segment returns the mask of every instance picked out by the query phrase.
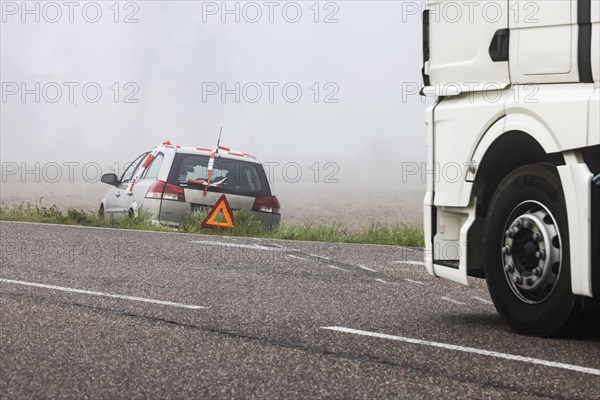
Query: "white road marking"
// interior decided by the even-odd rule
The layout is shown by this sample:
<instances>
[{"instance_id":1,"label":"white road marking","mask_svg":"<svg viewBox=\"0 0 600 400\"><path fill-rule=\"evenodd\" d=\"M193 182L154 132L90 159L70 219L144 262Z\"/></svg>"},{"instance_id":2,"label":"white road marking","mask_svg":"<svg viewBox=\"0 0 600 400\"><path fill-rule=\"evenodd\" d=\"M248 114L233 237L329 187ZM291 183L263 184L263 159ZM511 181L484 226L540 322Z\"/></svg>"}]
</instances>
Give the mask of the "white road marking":
<instances>
[{"instance_id":1,"label":"white road marking","mask_svg":"<svg viewBox=\"0 0 600 400\"><path fill-rule=\"evenodd\" d=\"M304 260L306 259L302 257L289 254L288 254L285 256L292 258L298 259L300 260Z\"/></svg>"},{"instance_id":2,"label":"white road marking","mask_svg":"<svg viewBox=\"0 0 600 400\"><path fill-rule=\"evenodd\" d=\"M461 305L465 305L467 304L456 300L451 299L444 296L441 297L441 298L446 301L456 304Z\"/></svg>"},{"instance_id":3,"label":"white road marking","mask_svg":"<svg viewBox=\"0 0 600 400\"><path fill-rule=\"evenodd\" d=\"M379 272L375 270L364 266L365 265L358 264L357 266L362 269L365 270L373 272Z\"/></svg>"},{"instance_id":4,"label":"white road marking","mask_svg":"<svg viewBox=\"0 0 600 400\"><path fill-rule=\"evenodd\" d=\"M217 241L194 240L189 242L193 243L220 246L225 247L242 248L255 250L274 251L280 252L285 251L296 251L282 246L273 247L256 244L233 243L229 243Z\"/></svg>"},{"instance_id":5,"label":"white road marking","mask_svg":"<svg viewBox=\"0 0 600 400\"><path fill-rule=\"evenodd\" d=\"M407 264L411 265L424 266L425 264L424 262L418 261L413 261L400 260L396 261L392 261L393 264Z\"/></svg>"},{"instance_id":6,"label":"white road marking","mask_svg":"<svg viewBox=\"0 0 600 400\"><path fill-rule=\"evenodd\" d=\"M335 266L331 265L327 265L327 267L339 270L346 272L350 272L348 270Z\"/></svg>"},{"instance_id":7,"label":"white road marking","mask_svg":"<svg viewBox=\"0 0 600 400\"><path fill-rule=\"evenodd\" d=\"M315 254L307 254L310 256L326 260L330 260L330 257L323 256Z\"/></svg>"},{"instance_id":8,"label":"white road marking","mask_svg":"<svg viewBox=\"0 0 600 400\"><path fill-rule=\"evenodd\" d=\"M113 298L142 302L171 306L189 309L204 309L209 307L184 304L166 301L137 297L99 292L77 289L44 284L0 278L0 282L41 288L61 291L82 294Z\"/></svg>"},{"instance_id":9,"label":"white road marking","mask_svg":"<svg viewBox=\"0 0 600 400\"><path fill-rule=\"evenodd\" d=\"M493 305L493 302L487 300L476 296L472 296L472 298L473 298L484 303Z\"/></svg>"},{"instance_id":10,"label":"white road marking","mask_svg":"<svg viewBox=\"0 0 600 400\"><path fill-rule=\"evenodd\" d=\"M410 279L406 278L405 277L405 281L421 285L425 285L425 283L420 281Z\"/></svg>"},{"instance_id":11,"label":"white road marking","mask_svg":"<svg viewBox=\"0 0 600 400\"><path fill-rule=\"evenodd\" d=\"M597 369L569 364L522 356L475 348L417 339L372 332L340 327L321 327L321 329L372 337L398 341L415 344L440 348L487 356L513 361L517 361L578 372L600 376L600 369Z\"/></svg>"},{"instance_id":12,"label":"white road marking","mask_svg":"<svg viewBox=\"0 0 600 400\"><path fill-rule=\"evenodd\" d=\"M382 279L378 279L380 278L376 279L374 279L378 282L386 284L399 285L399 283L392 282L388 282Z\"/></svg>"}]
</instances>

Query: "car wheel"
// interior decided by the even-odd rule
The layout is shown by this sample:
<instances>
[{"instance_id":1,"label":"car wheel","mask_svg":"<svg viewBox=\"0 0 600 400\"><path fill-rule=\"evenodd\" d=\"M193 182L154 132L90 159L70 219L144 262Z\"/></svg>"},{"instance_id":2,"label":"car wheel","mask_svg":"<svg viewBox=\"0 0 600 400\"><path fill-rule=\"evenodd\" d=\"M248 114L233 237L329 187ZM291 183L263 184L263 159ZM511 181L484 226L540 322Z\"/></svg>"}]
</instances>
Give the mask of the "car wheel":
<instances>
[{"instance_id":1,"label":"car wheel","mask_svg":"<svg viewBox=\"0 0 600 400\"><path fill-rule=\"evenodd\" d=\"M100 218L104 218L105 215L104 206L102 203L99 208L98 213Z\"/></svg>"},{"instance_id":2,"label":"car wheel","mask_svg":"<svg viewBox=\"0 0 600 400\"><path fill-rule=\"evenodd\" d=\"M519 168L507 176L498 187L491 201L486 219L483 238L485 258L484 268L488 287L496 309L512 328L521 333L540 336L560 335L577 326L586 319L582 310L583 298L574 295L571 290L569 240L566 208L562 186L555 167L549 164L531 164Z\"/></svg>"}]
</instances>

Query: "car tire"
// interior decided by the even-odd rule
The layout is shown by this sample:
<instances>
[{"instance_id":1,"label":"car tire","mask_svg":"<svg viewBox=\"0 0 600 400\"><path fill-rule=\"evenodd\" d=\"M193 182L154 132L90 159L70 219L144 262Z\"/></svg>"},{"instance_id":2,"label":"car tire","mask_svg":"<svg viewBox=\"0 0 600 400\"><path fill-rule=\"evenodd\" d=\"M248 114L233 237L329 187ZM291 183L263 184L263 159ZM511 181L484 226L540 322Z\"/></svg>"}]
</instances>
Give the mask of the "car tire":
<instances>
[{"instance_id":1,"label":"car tire","mask_svg":"<svg viewBox=\"0 0 600 400\"><path fill-rule=\"evenodd\" d=\"M105 214L104 206L105 205L101 204L98 211L98 214L100 218L104 218Z\"/></svg>"},{"instance_id":2,"label":"car tire","mask_svg":"<svg viewBox=\"0 0 600 400\"><path fill-rule=\"evenodd\" d=\"M485 221L483 242L484 266L488 288L496 309L511 328L520 333L538 336L551 336L568 334L580 328L583 323L594 324L584 310L584 299L573 294L571 288L568 221L565 200L559 176L555 167L549 164L532 164L518 168L506 177L497 188L491 201Z\"/></svg>"}]
</instances>

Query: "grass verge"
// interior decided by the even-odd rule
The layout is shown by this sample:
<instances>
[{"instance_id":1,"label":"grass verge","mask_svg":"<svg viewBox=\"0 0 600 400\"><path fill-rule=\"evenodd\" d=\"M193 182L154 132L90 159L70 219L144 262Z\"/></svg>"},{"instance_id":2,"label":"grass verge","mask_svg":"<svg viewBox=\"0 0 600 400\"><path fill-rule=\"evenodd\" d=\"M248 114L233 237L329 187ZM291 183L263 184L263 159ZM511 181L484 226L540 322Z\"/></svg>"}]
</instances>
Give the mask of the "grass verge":
<instances>
[{"instance_id":1,"label":"grass verge","mask_svg":"<svg viewBox=\"0 0 600 400\"><path fill-rule=\"evenodd\" d=\"M50 223L72 225L172 232L193 233L234 236L310 241L395 245L415 247L424 247L424 238L422 228L405 224L388 224L380 222L372 222L368 227L356 232L350 231L340 223L324 224L314 224L309 222L294 225L282 223L277 229L267 230L253 220L252 215L245 211L234 211L236 226L231 229L209 229L200 227L205 215L201 213L188 214L184 217L179 229L174 229L152 223L150 217L142 212L135 216L117 220L113 219L103 218L94 213L73 209L62 211L55 206L49 207L40 204L23 203L15 207L0 206L0 220Z\"/></svg>"}]
</instances>

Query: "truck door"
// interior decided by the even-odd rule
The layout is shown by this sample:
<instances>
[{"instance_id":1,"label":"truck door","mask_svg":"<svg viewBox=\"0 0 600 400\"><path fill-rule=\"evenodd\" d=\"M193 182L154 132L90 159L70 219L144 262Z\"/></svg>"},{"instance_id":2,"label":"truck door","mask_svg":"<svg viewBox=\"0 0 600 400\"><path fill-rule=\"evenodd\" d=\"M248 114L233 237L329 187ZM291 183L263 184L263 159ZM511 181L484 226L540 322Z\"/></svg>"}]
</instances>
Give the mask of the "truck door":
<instances>
[{"instance_id":1,"label":"truck door","mask_svg":"<svg viewBox=\"0 0 600 400\"><path fill-rule=\"evenodd\" d=\"M430 0L424 15L424 62L423 71L425 79L424 94L455 95L463 92L502 89L509 85L510 81L508 60L509 22L509 0L480 2L465 1Z\"/></svg>"},{"instance_id":2,"label":"truck door","mask_svg":"<svg viewBox=\"0 0 600 400\"><path fill-rule=\"evenodd\" d=\"M598 116L599 100L598 87L594 88L594 80L598 80L598 56L599 38L598 25L600 2L596 0L541 0L524 2L511 2L509 23L510 29L510 67L511 79L515 85L514 95L509 98L506 104L507 126L516 118L523 118L524 103L528 114L552 127L553 139L562 151L579 148L600 143Z\"/></svg>"},{"instance_id":3,"label":"truck door","mask_svg":"<svg viewBox=\"0 0 600 400\"><path fill-rule=\"evenodd\" d=\"M589 19L589 11L590 1L580 0L539 0L541 1L518 2L511 3L510 8L509 23L511 40L510 53L510 70L513 83L556 83L579 82L578 58L578 31L577 27L579 8L586 3L588 8L587 13Z\"/></svg>"}]
</instances>

